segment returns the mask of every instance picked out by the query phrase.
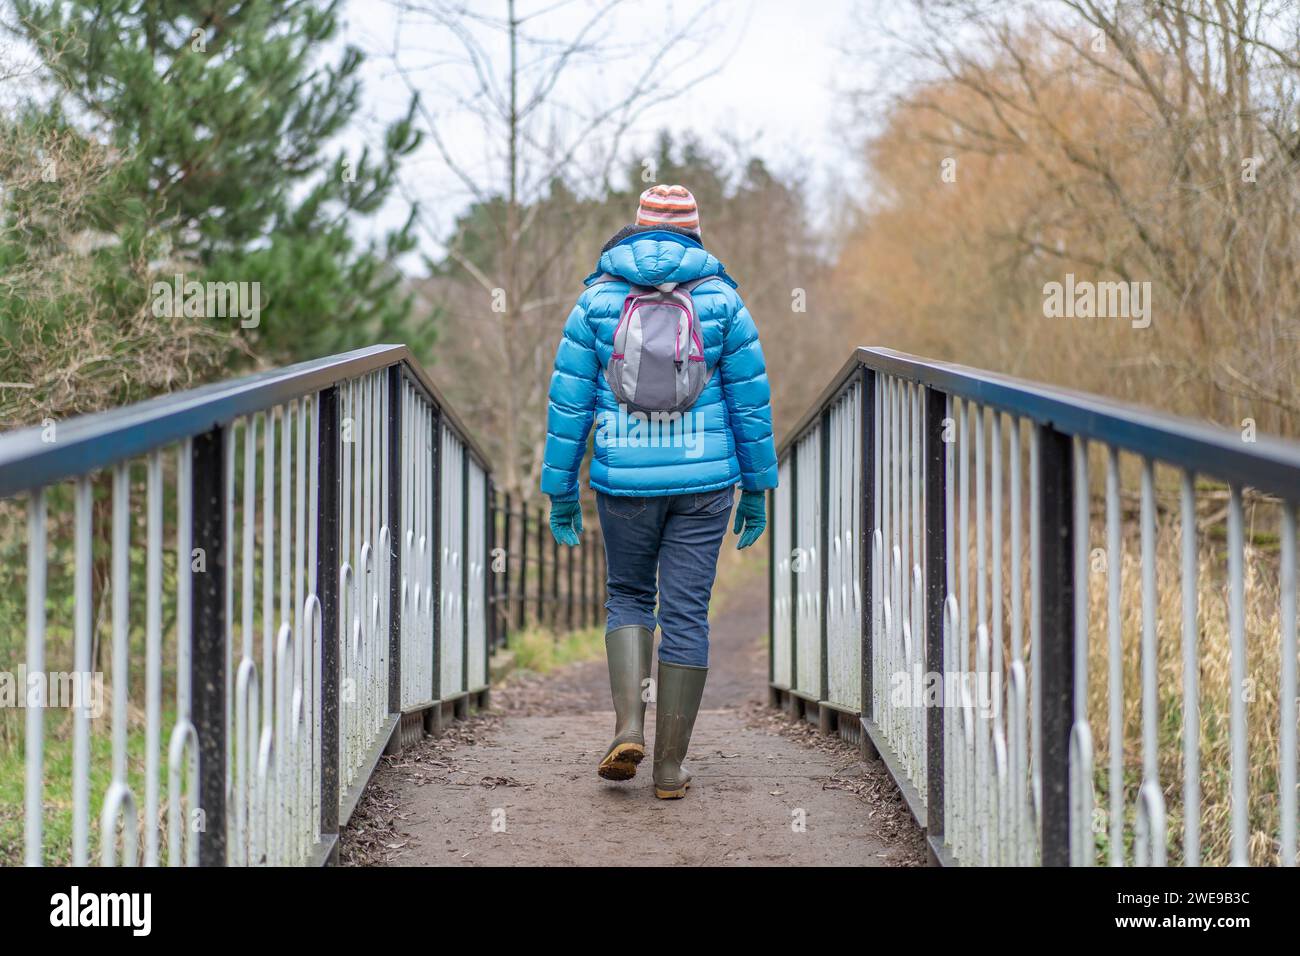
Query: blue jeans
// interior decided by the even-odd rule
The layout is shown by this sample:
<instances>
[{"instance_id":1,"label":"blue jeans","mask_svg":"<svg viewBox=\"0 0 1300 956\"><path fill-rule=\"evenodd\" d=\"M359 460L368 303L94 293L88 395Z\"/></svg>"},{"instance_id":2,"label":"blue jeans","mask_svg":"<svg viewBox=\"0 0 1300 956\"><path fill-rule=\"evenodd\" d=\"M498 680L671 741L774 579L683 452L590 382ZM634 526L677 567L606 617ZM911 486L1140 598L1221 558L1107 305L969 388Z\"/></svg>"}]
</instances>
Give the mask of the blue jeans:
<instances>
[{"instance_id":1,"label":"blue jeans","mask_svg":"<svg viewBox=\"0 0 1300 956\"><path fill-rule=\"evenodd\" d=\"M708 611L721 542L725 534L734 501L735 486L706 492L654 497L637 497L597 495L597 508L605 541L607 572L607 629L636 624L653 631L656 627L655 606L658 597L658 624L662 632L658 658L665 662L703 667L708 665Z\"/></svg>"}]
</instances>

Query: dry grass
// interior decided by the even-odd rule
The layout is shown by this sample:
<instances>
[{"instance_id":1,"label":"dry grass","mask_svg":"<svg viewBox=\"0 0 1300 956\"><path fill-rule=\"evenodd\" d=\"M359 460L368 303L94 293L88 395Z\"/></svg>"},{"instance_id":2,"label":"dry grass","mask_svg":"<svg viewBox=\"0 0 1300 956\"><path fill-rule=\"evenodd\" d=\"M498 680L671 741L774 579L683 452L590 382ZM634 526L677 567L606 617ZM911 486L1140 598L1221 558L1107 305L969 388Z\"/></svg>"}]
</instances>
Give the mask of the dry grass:
<instances>
[{"instance_id":1,"label":"dry grass","mask_svg":"<svg viewBox=\"0 0 1300 956\"><path fill-rule=\"evenodd\" d=\"M1243 492L1245 668L1244 696L1246 719L1249 863L1259 866L1278 865L1280 853L1280 537L1283 508L1280 502L1246 488ZM1231 861L1231 708L1232 704L1227 531L1229 488L1208 479L1198 479L1195 489L1197 553L1197 704L1199 709L1200 865L1228 865ZM1183 655L1181 473L1175 468L1157 464L1152 477L1156 509L1155 569L1156 573L1156 771L1165 806L1168 864L1185 864ZM1125 452L1119 456L1121 552L1119 564L1122 731L1123 861L1133 863L1138 791L1143 782L1141 518L1140 514L1141 457ZM1110 679L1105 474L1106 450L1094 444L1089 449L1090 486L1087 659L1087 713L1093 748L1094 820L1097 863L1110 858ZM1027 678L1033 680L1031 640L1028 435L1022 432L1022 586ZM1002 606L1004 660L1011 661L1009 459L1003 445ZM977 472L971 471L969 593L974 615L977 590L976 497ZM968 654L975 660L973 635Z\"/></svg>"},{"instance_id":2,"label":"dry grass","mask_svg":"<svg viewBox=\"0 0 1300 956\"><path fill-rule=\"evenodd\" d=\"M1246 686L1241 689L1246 702L1249 797L1249 853L1251 865L1277 865L1279 820L1280 643L1278 563L1275 548L1247 545L1245 555ZM1231 684L1226 549L1216 542L1218 523L1202 524L1198 552L1198 702L1200 713L1200 832L1202 865L1227 865L1231 852ZM1169 864L1184 863L1183 751L1184 707L1180 521L1161 520L1157 530L1157 767L1167 813ZM1126 851L1131 852L1134 816L1142 765L1141 633L1142 629L1140 546L1135 534L1125 536L1121 569L1121 609L1125 835ZM1108 808L1110 744L1106 574L1104 569L1090 577L1089 686L1088 710L1096 755L1094 765L1098 808ZM1098 834L1098 860L1105 860L1109 852L1107 834ZM1105 543L1094 520L1094 547Z\"/></svg>"}]
</instances>

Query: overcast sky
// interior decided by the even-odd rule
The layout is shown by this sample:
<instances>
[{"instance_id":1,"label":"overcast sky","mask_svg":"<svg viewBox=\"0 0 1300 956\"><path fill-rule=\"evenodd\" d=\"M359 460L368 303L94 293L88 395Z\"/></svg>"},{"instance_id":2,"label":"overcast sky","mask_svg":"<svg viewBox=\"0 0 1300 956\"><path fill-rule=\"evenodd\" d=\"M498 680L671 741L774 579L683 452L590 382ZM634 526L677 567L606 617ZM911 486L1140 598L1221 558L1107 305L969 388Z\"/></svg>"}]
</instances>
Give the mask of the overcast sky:
<instances>
[{"instance_id":1,"label":"overcast sky","mask_svg":"<svg viewBox=\"0 0 1300 956\"><path fill-rule=\"evenodd\" d=\"M680 73L692 76L716 67L685 95L639 113L625 136L624 154L634 155L664 127L695 132L708 144L730 135L745 143L778 170L799 170L808 176L818 202L823 203L832 169L838 179L852 162L848 144L837 133L836 118L846 111L842 90L860 79L844 73L848 61L841 48L854 19L851 0L681 0L671 4L634 1L618 7L596 30L600 50L622 44L613 63L605 56L573 66L556 92L557 100L587 114L620 97L647 63L638 49L653 50L665 16L675 23L699 21L698 45ZM473 71L455 61L461 49L452 37L387 0L350 0L344 38L367 51L364 102L369 119L362 136L375 137L380 124L405 107L409 91L388 53L399 47L399 61L431 110L439 116L440 132L459 162L477 178L499 186L502 179L497 143L454 97L472 88ZM406 189L419 194L441 233L468 201L470 195L430 143L405 168ZM575 34L608 0L573 0L556 8L556 0L518 0L519 16L550 9L524 25L528 33L561 42ZM506 48L504 34L482 25L475 33L493 53L503 78ZM493 17L504 17L506 0L472 0L471 9ZM390 223L400 214L395 207L383 218Z\"/></svg>"}]
</instances>

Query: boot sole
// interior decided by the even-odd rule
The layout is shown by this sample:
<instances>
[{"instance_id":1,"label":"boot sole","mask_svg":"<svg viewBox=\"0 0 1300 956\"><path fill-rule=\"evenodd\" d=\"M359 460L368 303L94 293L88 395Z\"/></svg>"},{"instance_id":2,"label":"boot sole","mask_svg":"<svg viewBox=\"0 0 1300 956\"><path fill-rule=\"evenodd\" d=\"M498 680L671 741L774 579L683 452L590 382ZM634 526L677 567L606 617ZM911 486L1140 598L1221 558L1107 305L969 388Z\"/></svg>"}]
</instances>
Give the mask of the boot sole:
<instances>
[{"instance_id":1,"label":"boot sole","mask_svg":"<svg viewBox=\"0 0 1300 956\"><path fill-rule=\"evenodd\" d=\"M597 770L599 776L604 779L617 781L628 780L635 776L638 764L645 758L645 745L633 743L623 743L614 748L602 761Z\"/></svg>"},{"instance_id":2,"label":"boot sole","mask_svg":"<svg viewBox=\"0 0 1300 956\"><path fill-rule=\"evenodd\" d=\"M678 789L670 790L661 789L657 785L655 788L655 794L658 799L678 799L683 798L690 787L690 783L688 782Z\"/></svg>"}]
</instances>

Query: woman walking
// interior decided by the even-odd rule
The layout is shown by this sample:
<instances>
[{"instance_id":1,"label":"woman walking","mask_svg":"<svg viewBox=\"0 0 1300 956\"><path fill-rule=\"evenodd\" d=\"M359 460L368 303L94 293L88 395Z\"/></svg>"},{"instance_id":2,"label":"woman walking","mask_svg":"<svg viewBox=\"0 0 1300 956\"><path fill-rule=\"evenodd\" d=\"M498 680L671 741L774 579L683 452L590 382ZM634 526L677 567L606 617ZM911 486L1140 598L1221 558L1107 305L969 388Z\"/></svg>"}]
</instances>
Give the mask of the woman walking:
<instances>
[{"instance_id":1,"label":"woman walking","mask_svg":"<svg viewBox=\"0 0 1300 956\"><path fill-rule=\"evenodd\" d=\"M631 779L645 754L644 721L647 699L656 703L653 779L657 798L684 797L692 777L683 765L707 675L710 597L719 553L739 483L741 492L734 527L740 549L754 544L766 525L765 491L776 486L777 466L771 426L770 395L757 328L723 265L703 247L695 198L684 187L659 185L642 192L635 224L623 228L604 245L597 267L565 324L550 385L547 434L541 488L551 499L550 527L559 543L576 547L582 528L578 476L594 419L597 430L590 479L605 540L608 582L606 650L616 719L615 736L597 770L610 781ZM650 681L655 625L661 630L657 686Z\"/></svg>"}]
</instances>

